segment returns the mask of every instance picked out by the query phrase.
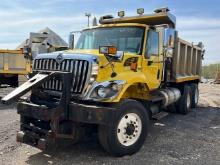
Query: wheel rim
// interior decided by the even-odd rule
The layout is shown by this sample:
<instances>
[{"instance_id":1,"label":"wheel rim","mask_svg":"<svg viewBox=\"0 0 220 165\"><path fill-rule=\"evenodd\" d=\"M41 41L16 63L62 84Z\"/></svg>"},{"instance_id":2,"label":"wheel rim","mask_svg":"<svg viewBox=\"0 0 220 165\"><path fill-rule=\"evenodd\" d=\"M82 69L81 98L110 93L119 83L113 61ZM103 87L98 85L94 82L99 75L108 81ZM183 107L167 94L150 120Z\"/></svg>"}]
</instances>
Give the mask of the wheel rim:
<instances>
[{"instance_id":1,"label":"wheel rim","mask_svg":"<svg viewBox=\"0 0 220 165\"><path fill-rule=\"evenodd\" d=\"M137 114L133 113L129 113L125 115L124 115L119 122L117 129L117 135L118 141L119 141L121 145L125 146L129 146L135 143L139 138L141 134L142 128L142 123L140 118Z\"/></svg>"},{"instance_id":2,"label":"wheel rim","mask_svg":"<svg viewBox=\"0 0 220 165\"><path fill-rule=\"evenodd\" d=\"M191 100L189 92L187 95L187 109L189 109L191 105Z\"/></svg>"}]
</instances>

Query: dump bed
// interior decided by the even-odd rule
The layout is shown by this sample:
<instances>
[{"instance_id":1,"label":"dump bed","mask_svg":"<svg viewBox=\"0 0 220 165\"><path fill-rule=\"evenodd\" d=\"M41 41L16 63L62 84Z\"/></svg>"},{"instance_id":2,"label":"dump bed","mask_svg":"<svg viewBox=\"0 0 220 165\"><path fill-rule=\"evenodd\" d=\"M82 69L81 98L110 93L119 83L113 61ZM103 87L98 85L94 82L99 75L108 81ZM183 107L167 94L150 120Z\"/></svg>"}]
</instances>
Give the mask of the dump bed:
<instances>
[{"instance_id":1,"label":"dump bed","mask_svg":"<svg viewBox=\"0 0 220 165\"><path fill-rule=\"evenodd\" d=\"M203 55L203 51L202 44L199 46L192 43L190 43L182 39L178 38L176 38L175 41L175 45L174 52L173 56L172 63L171 81L176 82L181 82L195 80L200 80L201 74L201 70Z\"/></svg>"},{"instance_id":2,"label":"dump bed","mask_svg":"<svg viewBox=\"0 0 220 165\"><path fill-rule=\"evenodd\" d=\"M31 64L30 60L25 58L23 52L22 54L22 50L0 50L0 74L16 74L25 75L31 72Z\"/></svg>"}]
</instances>

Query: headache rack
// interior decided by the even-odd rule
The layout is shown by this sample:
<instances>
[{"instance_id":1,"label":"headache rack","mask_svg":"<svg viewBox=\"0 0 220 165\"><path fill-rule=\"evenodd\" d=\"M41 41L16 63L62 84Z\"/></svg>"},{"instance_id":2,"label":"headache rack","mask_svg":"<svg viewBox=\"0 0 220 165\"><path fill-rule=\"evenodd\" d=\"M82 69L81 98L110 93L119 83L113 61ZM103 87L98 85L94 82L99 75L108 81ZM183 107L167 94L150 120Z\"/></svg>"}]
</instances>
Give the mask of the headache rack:
<instances>
[{"instance_id":1,"label":"headache rack","mask_svg":"<svg viewBox=\"0 0 220 165\"><path fill-rule=\"evenodd\" d=\"M152 26L157 25L166 24L173 28L175 28L176 23L176 19L175 16L170 13L168 8L160 8L162 9L157 9L154 14L144 14L136 16L129 17L113 18L113 16L105 16L101 17L99 21L101 25L102 24L106 24L123 23L139 23L148 25Z\"/></svg>"}]
</instances>

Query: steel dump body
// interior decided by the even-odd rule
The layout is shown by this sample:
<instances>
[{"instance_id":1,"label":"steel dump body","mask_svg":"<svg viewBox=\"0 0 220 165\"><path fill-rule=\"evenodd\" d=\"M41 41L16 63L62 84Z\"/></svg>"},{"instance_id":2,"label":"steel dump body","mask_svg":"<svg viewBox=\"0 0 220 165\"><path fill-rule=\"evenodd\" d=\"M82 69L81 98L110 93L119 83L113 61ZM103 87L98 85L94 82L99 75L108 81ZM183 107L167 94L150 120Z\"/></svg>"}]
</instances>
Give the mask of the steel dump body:
<instances>
[{"instance_id":1,"label":"steel dump body","mask_svg":"<svg viewBox=\"0 0 220 165\"><path fill-rule=\"evenodd\" d=\"M201 73L201 69L203 52L202 48L196 45L193 45L193 43L190 43L182 39L178 38L177 38L175 42L175 46L173 55L172 60L172 64L171 81L174 82L181 82L185 81L196 80L200 79Z\"/></svg>"},{"instance_id":2,"label":"steel dump body","mask_svg":"<svg viewBox=\"0 0 220 165\"><path fill-rule=\"evenodd\" d=\"M23 52L22 54L22 50L0 50L0 73L3 74L23 74L23 75L27 74L31 72L31 65L30 60L29 60L25 58Z\"/></svg>"}]
</instances>

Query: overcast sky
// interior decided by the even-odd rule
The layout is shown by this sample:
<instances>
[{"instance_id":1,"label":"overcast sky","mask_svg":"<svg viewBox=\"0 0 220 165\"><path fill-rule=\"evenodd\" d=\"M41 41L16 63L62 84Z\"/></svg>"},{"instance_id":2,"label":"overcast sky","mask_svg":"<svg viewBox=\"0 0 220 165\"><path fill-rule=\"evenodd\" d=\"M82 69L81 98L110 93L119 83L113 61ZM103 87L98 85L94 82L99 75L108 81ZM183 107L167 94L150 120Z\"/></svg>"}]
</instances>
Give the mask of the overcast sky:
<instances>
[{"instance_id":1,"label":"overcast sky","mask_svg":"<svg viewBox=\"0 0 220 165\"><path fill-rule=\"evenodd\" d=\"M145 13L152 13L154 9L161 7L168 6L173 14L177 17L177 27L180 37L188 41L195 42L203 41L204 43L206 51L205 59L204 63L213 63L220 60L220 0L142 0L110 0L106 1L102 0L27 0L1 0L0 9L0 48L5 48L13 49L17 47L23 40L29 36L29 32L35 32L46 27L49 27L67 41L70 30L71 31L79 30L87 26L87 20L83 13L89 12L98 17L102 15L110 14L117 15L118 11L123 10L130 16L136 14L136 9L141 7L145 9Z\"/></svg>"}]
</instances>

